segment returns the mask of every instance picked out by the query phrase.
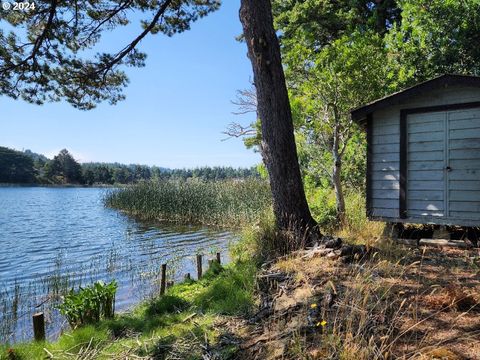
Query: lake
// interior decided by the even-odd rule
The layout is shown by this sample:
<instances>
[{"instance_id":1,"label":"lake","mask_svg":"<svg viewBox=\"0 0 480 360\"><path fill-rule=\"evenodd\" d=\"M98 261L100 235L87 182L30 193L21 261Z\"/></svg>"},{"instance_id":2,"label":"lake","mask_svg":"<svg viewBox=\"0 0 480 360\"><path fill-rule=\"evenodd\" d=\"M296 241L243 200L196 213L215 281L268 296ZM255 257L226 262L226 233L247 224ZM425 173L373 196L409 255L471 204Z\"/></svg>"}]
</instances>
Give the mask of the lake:
<instances>
[{"instance_id":1,"label":"lake","mask_svg":"<svg viewBox=\"0 0 480 360\"><path fill-rule=\"evenodd\" d=\"M207 255L220 251L226 261L229 242L238 240L236 235L228 231L205 227L139 223L116 211L103 206L103 196L112 189L92 188L4 187L0 187L0 313L0 343L31 340L31 315L38 311L45 311L48 337L53 340L65 326L65 322L54 306L66 289L86 285L98 280L108 281L115 279L119 286L116 299L116 311L124 310L158 292L159 265L167 262L171 279L180 280L186 272L195 273L195 254L200 253Z\"/></svg>"}]
</instances>

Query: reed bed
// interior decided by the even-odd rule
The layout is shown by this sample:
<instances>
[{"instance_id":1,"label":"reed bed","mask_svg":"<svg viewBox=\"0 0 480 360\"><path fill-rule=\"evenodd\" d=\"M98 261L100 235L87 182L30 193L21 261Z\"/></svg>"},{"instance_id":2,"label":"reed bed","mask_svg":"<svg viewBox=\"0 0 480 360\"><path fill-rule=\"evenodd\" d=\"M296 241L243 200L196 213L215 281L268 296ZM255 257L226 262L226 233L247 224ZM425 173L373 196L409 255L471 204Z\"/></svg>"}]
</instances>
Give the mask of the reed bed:
<instances>
[{"instance_id":1,"label":"reed bed","mask_svg":"<svg viewBox=\"0 0 480 360\"><path fill-rule=\"evenodd\" d=\"M105 199L105 204L110 207L121 210L130 215L145 221L166 221L179 223L198 224L232 227L239 227L259 220L264 210L271 206L271 196L268 182L257 179L214 181L205 181L194 179L190 179L186 181L178 180L150 181L141 183L108 193Z\"/></svg>"}]
</instances>

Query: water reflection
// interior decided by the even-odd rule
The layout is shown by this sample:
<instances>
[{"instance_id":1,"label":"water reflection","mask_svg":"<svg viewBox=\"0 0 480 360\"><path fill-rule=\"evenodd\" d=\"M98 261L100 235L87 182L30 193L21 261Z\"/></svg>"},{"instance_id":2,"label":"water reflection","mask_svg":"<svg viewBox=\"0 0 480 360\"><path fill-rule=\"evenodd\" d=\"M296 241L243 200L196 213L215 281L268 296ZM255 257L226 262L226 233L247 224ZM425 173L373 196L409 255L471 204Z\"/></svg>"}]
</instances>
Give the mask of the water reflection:
<instances>
[{"instance_id":1,"label":"water reflection","mask_svg":"<svg viewBox=\"0 0 480 360\"><path fill-rule=\"evenodd\" d=\"M182 278L185 272L195 273L194 258L197 253L212 254L219 250L226 255L228 243L236 240L235 234L222 230L184 225L180 226L161 224L140 224L113 210L104 208L102 200L106 190L89 188L20 188L0 188L0 244L2 248L0 255L0 342L31 339L30 327L31 315L40 310L46 311L48 324L47 331L50 338L55 337L64 322L53 306L66 290L101 279L107 281L115 278L119 285L116 303L117 310L125 309L158 291L157 282L160 264L168 261L170 269L176 269L176 279Z\"/></svg>"}]
</instances>

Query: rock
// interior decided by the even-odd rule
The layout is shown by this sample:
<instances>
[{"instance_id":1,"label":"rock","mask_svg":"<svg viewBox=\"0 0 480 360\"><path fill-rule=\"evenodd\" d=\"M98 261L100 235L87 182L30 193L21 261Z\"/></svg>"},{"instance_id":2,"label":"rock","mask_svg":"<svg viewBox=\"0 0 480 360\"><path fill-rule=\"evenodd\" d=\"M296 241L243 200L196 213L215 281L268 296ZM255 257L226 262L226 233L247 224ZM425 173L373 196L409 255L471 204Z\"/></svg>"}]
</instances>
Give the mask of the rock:
<instances>
[{"instance_id":1,"label":"rock","mask_svg":"<svg viewBox=\"0 0 480 360\"><path fill-rule=\"evenodd\" d=\"M340 256L341 255L337 253L333 251L329 253L326 255L326 259L327 258L331 260L335 260L339 258Z\"/></svg>"},{"instance_id":2,"label":"rock","mask_svg":"<svg viewBox=\"0 0 480 360\"><path fill-rule=\"evenodd\" d=\"M318 257L327 256L335 250L332 249L321 248L319 249L314 249L306 251L304 255L301 257L304 259L310 259L316 257Z\"/></svg>"},{"instance_id":3,"label":"rock","mask_svg":"<svg viewBox=\"0 0 480 360\"><path fill-rule=\"evenodd\" d=\"M332 239L334 238L327 240L324 244L326 248L337 249L341 247L343 243L342 239L340 238Z\"/></svg>"}]
</instances>

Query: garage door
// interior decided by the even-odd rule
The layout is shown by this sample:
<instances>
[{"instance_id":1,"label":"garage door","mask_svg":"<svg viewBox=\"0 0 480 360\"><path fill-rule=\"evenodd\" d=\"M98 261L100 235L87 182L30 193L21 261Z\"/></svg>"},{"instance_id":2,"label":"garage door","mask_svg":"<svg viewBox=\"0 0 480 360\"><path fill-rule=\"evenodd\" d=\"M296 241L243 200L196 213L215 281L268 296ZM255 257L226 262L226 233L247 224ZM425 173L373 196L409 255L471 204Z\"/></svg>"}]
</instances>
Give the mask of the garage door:
<instances>
[{"instance_id":1,"label":"garage door","mask_svg":"<svg viewBox=\"0 0 480 360\"><path fill-rule=\"evenodd\" d=\"M480 107L475 109L411 114L407 115L407 182L406 187L407 217L438 218L452 219L452 223L459 222L454 219L461 219L480 220Z\"/></svg>"}]
</instances>

